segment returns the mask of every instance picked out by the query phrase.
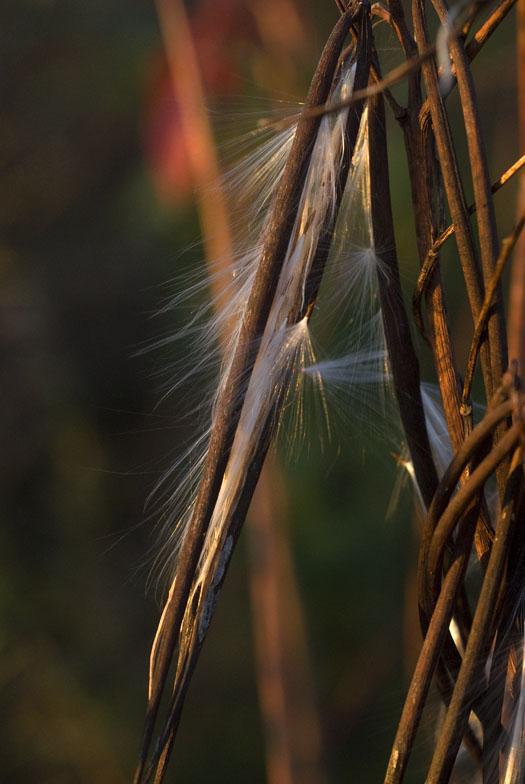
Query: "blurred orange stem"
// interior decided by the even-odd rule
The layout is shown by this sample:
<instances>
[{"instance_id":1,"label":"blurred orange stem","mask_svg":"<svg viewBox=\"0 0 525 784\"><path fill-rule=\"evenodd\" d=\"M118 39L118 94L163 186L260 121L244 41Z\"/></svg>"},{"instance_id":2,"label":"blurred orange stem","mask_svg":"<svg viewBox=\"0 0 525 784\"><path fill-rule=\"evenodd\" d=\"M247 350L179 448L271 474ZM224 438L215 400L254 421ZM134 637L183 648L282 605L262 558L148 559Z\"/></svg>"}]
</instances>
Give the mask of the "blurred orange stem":
<instances>
[{"instance_id":1,"label":"blurred orange stem","mask_svg":"<svg viewBox=\"0 0 525 784\"><path fill-rule=\"evenodd\" d=\"M302 609L286 526L287 510L286 497L279 466L274 456L269 454L254 497L249 516L250 583L258 688L262 715L265 726L268 781L272 784L321 784L325 779L322 771L321 754L321 734L312 686L313 681Z\"/></svg>"},{"instance_id":2,"label":"blurred orange stem","mask_svg":"<svg viewBox=\"0 0 525 784\"><path fill-rule=\"evenodd\" d=\"M199 66L185 9L181 0L155 0L174 93L179 106L182 129L186 142L186 148L196 188L196 196L206 256L209 262L218 262L225 268L231 263L232 245L227 207L221 188L209 186L218 182L220 172L213 137L205 107L205 99ZM213 294L222 295L218 289Z\"/></svg>"}]
</instances>

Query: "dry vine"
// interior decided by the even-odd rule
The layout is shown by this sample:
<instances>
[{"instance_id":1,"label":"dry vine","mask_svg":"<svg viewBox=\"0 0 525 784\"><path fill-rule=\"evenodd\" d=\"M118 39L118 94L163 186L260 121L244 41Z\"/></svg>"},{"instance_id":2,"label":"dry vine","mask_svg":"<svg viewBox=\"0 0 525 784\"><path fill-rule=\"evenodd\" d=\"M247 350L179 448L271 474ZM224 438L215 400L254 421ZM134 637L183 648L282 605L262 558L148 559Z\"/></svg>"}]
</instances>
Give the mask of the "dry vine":
<instances>
[{"instance_id":1,"label":"dry vine","mask_svg":"<svg viewBox=\"0 0 525 784\"><path fill-rule=\"evenodd\" d=\"M267 337L274 315L287 254L297 250L315 222L316 230L301 286L286 300L286 327L307 329L313 315L365 114L367 118L370 186L370 217L386 353L414 476L426 510L418 566L419 608L423 641L384 779L393 784L404 780L430 686L434 681L447 708L425 781L449 782L461 744L466 745L485 784L522 782L525 775L524 617L522 600L525 565L524 398L521 385L525 360L525 282L524 199L512 234L500 243L493 197L524 166L523 154L491 185L472 63L513 6L513 0L503 0L490 7L474 2L451 15L445 0L413 0L411 24L399 0L390 0L386 6L355 0L348 5L337 2L341 13L320 59L262 235L262 247L231 355L215 401L213 420L198 490L182 540L175 575L153 648L150 687L144 737L135 784L163 780L188 687L227 567L256 486L284 399L286 381L261 411L233 498L210 550L209 537L250 397L252 381L274 336ZM432 350L453 457L445 471L437 467L422 398L418 358L400 283L391 205L384 96L402 130L405 143L420 266L414 294L414 321ZM315 153L320 124L326 117L345 118L330 205L320 202L296 234L301 200ZM440 267L440 248L453 236L472 320L472 341L466 368L458 368ZM474 203L468 207L446 103L447 95L457 87L467 143ZM374 42L372 16L391 26L407 61L383 77ZM476 424L471 392L479 358L488 410ZM511 308L507 328L501 275L514 251ZM401 107L389 89L404 79L408 84L408 103ZM480 577L476 592L467 584L467 569L474 558ZM430 40L428 30L439 22L448 60L443 62L443 46ZM157 742L150 750L163 696L168 702ZM354 63L350 96L341 87L343 69ZM495 478L498 498L489 498L488 485ZM169 694L167 683L174 664L174 686ZM519 47L525 46L521 19Z\"/></svg>"}]
</instances>

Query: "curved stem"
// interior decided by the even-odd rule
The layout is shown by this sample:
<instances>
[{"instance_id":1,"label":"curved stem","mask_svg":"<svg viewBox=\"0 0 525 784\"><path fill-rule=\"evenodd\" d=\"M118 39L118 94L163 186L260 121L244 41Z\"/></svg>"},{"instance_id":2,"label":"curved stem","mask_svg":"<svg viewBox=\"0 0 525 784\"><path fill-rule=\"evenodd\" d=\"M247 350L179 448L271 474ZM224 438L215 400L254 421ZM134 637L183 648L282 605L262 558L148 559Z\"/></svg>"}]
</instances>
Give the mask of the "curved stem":
<instances>
[{"instance_id":1,"label":"curved stem","mask_svg":"<svg viewBox=\"0 0 525 784\"><path fill-rule=\"evenodd\" d=\"M427 778L427 784L446 784L449 780L457 753L467 724L470 708L475 697L474 686L482 668L487 654L491 638L492 628L490 621L496 604L500 582L508 555L508 549L515 521L515 510L519 505L523 488L521 464L521 446L515 451L511 464L502 511L498 522L495 539L477 606L462 665L433 757Z\"/></svg>"}]
</instances>

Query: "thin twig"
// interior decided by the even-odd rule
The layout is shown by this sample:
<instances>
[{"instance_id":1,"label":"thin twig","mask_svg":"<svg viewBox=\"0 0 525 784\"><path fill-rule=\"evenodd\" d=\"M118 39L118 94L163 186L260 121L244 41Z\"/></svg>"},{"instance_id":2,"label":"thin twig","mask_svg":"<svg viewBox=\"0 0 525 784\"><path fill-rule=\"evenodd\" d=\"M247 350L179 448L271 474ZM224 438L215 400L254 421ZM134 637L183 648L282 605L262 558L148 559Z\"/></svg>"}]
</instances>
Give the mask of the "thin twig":
<instances>
[{"instance_id":1,"label":"thin twig","mask_svg":"<svg viewBox=\"0 0 525 784\"><path fill-rule=\"evenodd\" d=\"M440 574L446 544L462 514L472 500L480 491L489 477L512 450L519 438L519 426L515 425L490 451L488 455L472 473L467 481L459 489L450 501L435 528L427 558L424 579L428 590L426 611L434 605L438 595Z\"/></svg>"},{"instance_id":2,"label":"thin twig","mask_svg":"<svg viewBox=\"0 0 525 784\"><path fill-rule=\"evenodd\" d=\"M518 363L518 372L523 385L525 373L525 235L522 234L517 246L512 267L511 278L509 317L508 327L509 331L510 359ZM525 153L525 75L523 65L525 57L525 5L524 0L519 0L518 7L517 32L518 94L519 130L519 145L521 153ZM525 178L522 174L519 182L517 211L519 216L525 212Z\"/></svg>"},{"instance_id":3,"label":"thin twig","mask_svg":"<svg viewBox=\"0 0 525 784\"><path fill-rule=\"evenodd\" d=\"M504 503L498 523L496 536L485 575L462 665L438 740L426 781L430 784L444 784L449 781L453 765L467 724L470 708L475 697L473 687L483 667L489 650L492 627L491 622L498 594L500 582L508 555L508 550L515 521L515 511L519 505L523 487L521 464L521 446L515 451L511 464L506 489ZM500 442L501 443L513 431L509 431Z\"/></svg>"},{"instance_id":4,"label":"thin twig","mask_svg":"<svg viewBox=\"0 0 525 784\"><path fill-rule=\"evenodd\" d=\"M308 110L305 116L314 118L338 112L359 102L383 93L388 89L402 81L409 76L412 72L419 71L422 64L430 59L435 53L435 46L427 46L420 54L408 61L394 68L382 79L369 85L365 88L356 91L347 99L337 102L319 105Z\"/></svg>"},{"instance_id":5,"label":"thin twig","mask_svg":"<svg viewBox=\"0 0 525 784\"><path fill-rule=\"evenodd\" d=\"M451 134L440 91L435 63L430 60L423 64L423 72L428 94L437 151L452 219L456 227L456 240L472 316L476 322L482 303L481 281L467 211ZM419 47L427 48L427 35L423 12L422 0L414 0L414 23ZM484 342L481 351L482 366L487 398L492 398L493 380L489 352Z\"/></svg>"},{"instance_id":6,"label":"thin twig","mask_svg":"<svg viewBox=\"0 0 525 784\"><path fill-rule=\"evenodd\" d=\"M434 137L430 125L420 126L419 117L422 101L420 73L414 73L409 76L407 114L401 121L405 144L409 173L418 252L422 264L436 231L436 226L442 226L444 209L439 167L436 162ZM453 447L458 448L465 437L465 423L460 413L459 376L456 365L453 345L447 320L446 306L441 277L437 269L432 276L432 284L428 292L428 300L431 331L430 338L445 416ZM415 44L408 30L402 5L396 0L392 0L390 6L393 18L402 38L407 57L415 51Z\"/></svg>"},{"instance_id":7,"label":"thin twig","mask_svg":"<svg viewBox=\"0 0 525 784\"><path fill-rule=\"evenodd\" d=\"M517 0L503 0L500 4L486 21L474 35L472 39L466 47L466 52L470 61L474 60L494 32L505 18ZM430 116L430 107L428 97L422 106L420 120L422 125L426 124ZM457 84L454 69L451 79L443 98L448 97Z\"/></svg>"},{"instance_id":8,"label":"thin twig","mask_svg":"<svg viewBox=\"0 0 525 784\"><path fill-rule=\"evenodd\" d=\"M476 326L469 353L465 375L462 396L462 403L465 407L470 405L471 388L479 349L483 333L487 325L487 321L490 311L493 306L495 294L508 260L520 236L525 224L525 215L523 215L511 234L503 240L500 253L492 277L486 290L485 297Z\"/></svg>"},{"instance_id":9,"label":"thin twig","mask_svg":"<svg viewBox=\"0 0 525 784\"><path fill-rule=\"evenodd\" d=\"M472 61L502 22L515 4L517 0L503 0L496 8L485 22L475 33L467 45L466 50L468 57Z\"/></svg>"},{"instance_id":10,"label":"thin twig","mask_svg":"<svg viewBox=\"0 0 525 784\"><path fill-rule=\"evenodd\" d=\"M455 233L455 224L450 224L436 239L429 250L424 261L417 279L412 302L414 317L417 327L424 338L425 336L425 328L422 313L422 298L433 275L439 256L439 251L450 237ZM491 193L494 194L502 188L514 175L518 173L525 164L525 153L504 172L500 176L491 186ZM476 207L474 203L467 208L470 215L474 214Z\"/></svg>"},{"instance_id":11,"label":"thin twig","mask_svg":"<svg viewBox=\"0 0 525 784\"><path fill-rule=\"evenodd\" d=\"M477 451L490 435L494 429L513 410L511 401L505 401L489 411L480 423L476 426L457 451L453 459L438 486L428 513L423 532L420 548L419 563L419 593L422 597L426 591L428 554L431 547L435 529L449 502L450 498L467 466Z\"/></svg>"},{"instance_id":12,"label":"thin twig","mask_svg":"<svg viewBox=\"0 0 525 784\"><path fill-rule=\"evenodd\" d=\"M373 234L376 251L381 262L382 271L378 272L378 282L384 331L397 401L417 481L426 505L430 505L437 483L437 475L432 457L421 396L419 366L413 345L400 282L390 197L390 192L384 107L383 98L379 95L369 101L369 144Z\"/></svg>"},{"instance_id":13,"label":"thin twig","mask_svg":"<svg viewBox=\"0 0 525 784\"><path fill-rule=\"evenodd\" d=\"M494 204L492 200L487 158L476 93L468 59L463 43L453 29L449 37L449 45L455 68L461 108L464 122L474 195L484 288L488 287L493 276L499 249ZM501 377L507 365L507 346L504 321L503 296L499 279L494 294L494 304L487 326L487 338L492 374L492 383L487 391L490 397L494 387ZM443 26L448 23L449 10L445 0L431 0Z\"/></svg>"},{"instance_id":14,"label":"thin twig","mask_svg":"<svg viewBox=\"0 0 525 784\"><path fill-rule=\"evenodd\" d=\"M458 541L455 556L442 584L438 600L431 618L410 684L392 748L385 777L384 784L399 784L403 780L434 673L438 664L442 647L450 625L458 592L467 568L477 514L471 516L470 523L462 527Z\"/></svg>"}]
</instances>

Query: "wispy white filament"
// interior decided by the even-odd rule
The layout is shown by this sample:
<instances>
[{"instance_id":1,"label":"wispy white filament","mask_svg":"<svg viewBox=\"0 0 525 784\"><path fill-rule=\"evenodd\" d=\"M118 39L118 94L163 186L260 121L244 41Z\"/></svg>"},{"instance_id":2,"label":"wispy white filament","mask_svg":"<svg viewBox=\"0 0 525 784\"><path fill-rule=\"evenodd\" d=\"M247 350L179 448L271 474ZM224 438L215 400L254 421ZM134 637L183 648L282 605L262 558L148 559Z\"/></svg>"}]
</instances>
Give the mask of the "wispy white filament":
<instances>
[{"instance_id":1,"label":"wispy white filament","mask_svg":"<svg viewBox=\"0 0 525 784\"><path fill-rule=\"evenodd\" d=\"M293 380L298 361L312 355L307 317L296 323L289 323L290 316L304 305L305 287L318 244L319 237L327 219L335 209L337 175L344 151L347 109L334 115L327 115L321 121L302 192L297 215L280 275L275 296L250 378L237 429L206 539L192 595L188 604L194 614L196 603L194 597L200 596L199 602L204 606L210 597L200 595L203 581L216 567L215 562L223 546L229 521L238 501L248 469L268 421L277 403L281 402ZM334 92L334 100L339 101L350 94L356 69L352 66L344 68L338 86Z\"/></svg>"},{"instance_id":2,"label":"wispy white filament","mask_svg":"<svg viewBox=\"0 0 525 784\"><path fill-rule=\"evenodd\" d=\"M296 218L282 266L274 298L249 380L233 442L182 623L177 672L182 681L193 652L207 630L219 585L232 545L229 524L240 499L248 472L267 427L278 408L286 408L292 398L300 397L300 390L308 376L320 382L320 374L311 369L309 376L303 373L304 367L314 365L308 314L295 324L295 314L304 311L306 286L323 231L335 216L339 172L345 152L345 132L348 108L321 118L298 206ZM237 291L236 304L228 309L237 313L222 315L223 322L232 321L231 346L225 353L222 378L227 377L237 335L235 329L248 298L261 248L256 246L254 250L248 249L239 261L233 279ZM280 169L286 157L282 150L292 139L287 131L279 143L272 142L263 158L263 172L258 187L262 191L247 227L248 235L267 220L265 207L271 203L273 189L270 185L270 174L278 163ZM331 98L339 103L351 94L355 72L355 66L344 65ZM230 183L236 187L248 181L248 199L252 198L252 180L239 169L230 176ZM191 515L195 498L189 499L183 517L176 526L181 530ZM362 170L360 157L349 179L354 185ZM155 644L151 659L153 671L156 661ZM302 418L299 407L296 421ZM361 158L364 140L359 146ZM162 636L162 623L157 638ZM368 241L365 250L370 250Z\"/></svg>"},{"instance_id":3,"label":"wispy white filament","mask_svg":"<svg viewBox=\"0 0 525 784\"><path fill-rule=\"evenodd\" d=\"M433 457L439 478L441 478L452 459L453 455L453 451L444 414L439 388L435 385L423 382L421 385L421 393L427 429Z\"/></svg>"}]
</instances>

